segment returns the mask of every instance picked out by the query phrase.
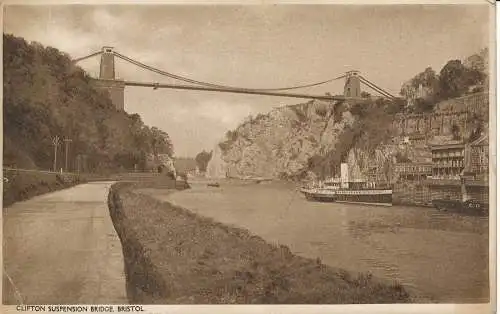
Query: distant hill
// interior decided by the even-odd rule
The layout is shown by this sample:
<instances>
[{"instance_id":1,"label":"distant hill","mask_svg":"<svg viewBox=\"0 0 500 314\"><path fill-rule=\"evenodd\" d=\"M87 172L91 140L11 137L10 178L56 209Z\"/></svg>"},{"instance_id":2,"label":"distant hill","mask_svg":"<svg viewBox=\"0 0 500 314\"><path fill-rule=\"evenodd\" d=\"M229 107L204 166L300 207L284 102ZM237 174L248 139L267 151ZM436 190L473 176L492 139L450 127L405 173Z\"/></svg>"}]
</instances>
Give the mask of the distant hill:
<instances>
[{"instance_id":1,"label":"distant hill","mask_svg":"<svg viewBox=\"0 0 500 314\"><path fill-rule=\"evenodd\" d=\"M145 126L139 115L116 111L107 94L98 91L92 87L91 79L82 69L71 62L69 56L51 47L45 47L38 43L28 43L22 38L4 34L3 43L4 91L3 95L4 133L4 165L22 168L32 168L51 169L53 165L54 148L52 140L55 136L71 138L68 160L70 170L76 170L76 155L86 155L80 162L81 170L94 171L113 171L144 167L146 154L155 152L173 155L173 147L168 134L158 129ZM57 169L64 167L64 145L59 145Z\"/></svg>"}]
</instances>

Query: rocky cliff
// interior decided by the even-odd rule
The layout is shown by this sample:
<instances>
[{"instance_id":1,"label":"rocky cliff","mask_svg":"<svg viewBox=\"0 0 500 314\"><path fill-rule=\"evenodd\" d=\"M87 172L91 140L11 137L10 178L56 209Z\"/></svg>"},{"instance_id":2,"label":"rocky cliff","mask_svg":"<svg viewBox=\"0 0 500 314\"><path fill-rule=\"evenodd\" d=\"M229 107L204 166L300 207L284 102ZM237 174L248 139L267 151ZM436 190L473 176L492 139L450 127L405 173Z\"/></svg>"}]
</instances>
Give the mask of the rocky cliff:
<instances>
[{"instance_id":1,"label":"rocky cliff","mask_svg":"<svg viewBox=\"0 0 500 314\"><path fill-rule=\"evenodd\" d=\"M318 101L312 101L307 103L277 108L265 115L260 115L243 123L234 131L228 132L226 141L218 145L214 150L214 155L208 166L208 175L214 177L228 176L235 177L255 176L264 177L290 177L302 172L306 169L311 157L321 155L334 149L336 144L347 129L352 127L356 119L350 111L346 109L349 104Z\"/></svg>"},{"instance_id":2,"label":"rocky cliff","mask_svg":"<svg viewBox=\"0 0 500 314\"><path fill-rule=\"evenodd\" d=\"M369 101L362 103L312 101L302 104L277 108L268 113L246 121L235 130L227 132L225 141L216 146L206 173L212 177L247 177L299 178L336 175L339 162L348 162L350 177L355 178L375 177L379 180L392 180L394 163L407 161L420 162L430 162L429 142L439 137L446 141L454 136L450 127L440 129L436 132L418 132L420 128L415 128L414 123L401 123L401 105L378 101ZM456 123L462 126L463 107L456 115L461 119ZM487 97L478 105L487 108ZM469 131L464 128L461 135L465 135ZM470 123L468 129L474 124Z\"/></svg>"},{"instance_id":3,"label":"rocky cliff","mask_svg":"<svg viewBox=\"0 0 500 314\"><path fill-rule=\"evenodd\" d=\"M349 111L335 111L343 104L316 101L293 106L277 108L265 115L261 115L242 124L234 132L228 132L226 141L218 145L209 166L208 174L214 176L220 175L225 173L232 177L256 176L265 177L289 177L303 170L307 164L310 157L333 148L339 137L355 121Z\"/></svg>"}]
</instances>

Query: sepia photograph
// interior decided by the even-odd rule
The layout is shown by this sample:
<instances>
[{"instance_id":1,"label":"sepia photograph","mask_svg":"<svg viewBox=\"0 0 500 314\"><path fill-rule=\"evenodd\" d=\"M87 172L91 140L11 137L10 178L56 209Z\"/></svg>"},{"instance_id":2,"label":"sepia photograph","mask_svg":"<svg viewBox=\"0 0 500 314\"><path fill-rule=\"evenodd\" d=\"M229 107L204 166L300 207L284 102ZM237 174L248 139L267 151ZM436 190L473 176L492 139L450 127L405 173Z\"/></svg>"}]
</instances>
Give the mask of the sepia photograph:
<instances>
[{"instance_id":1,"label":"sepia photograph","mask_svg":"<svg viewBox=\"0 0 500 314\"><path fill-rule=\"evenodd\" d=\"M270 3L109 3L3 3L3 108L2 303L17 312L151 312L150 305L276 305L473 304L490 314L496 301L496 172L496 149L495 4L484 0L469 4Z\"/></svg>"}]
</instances>

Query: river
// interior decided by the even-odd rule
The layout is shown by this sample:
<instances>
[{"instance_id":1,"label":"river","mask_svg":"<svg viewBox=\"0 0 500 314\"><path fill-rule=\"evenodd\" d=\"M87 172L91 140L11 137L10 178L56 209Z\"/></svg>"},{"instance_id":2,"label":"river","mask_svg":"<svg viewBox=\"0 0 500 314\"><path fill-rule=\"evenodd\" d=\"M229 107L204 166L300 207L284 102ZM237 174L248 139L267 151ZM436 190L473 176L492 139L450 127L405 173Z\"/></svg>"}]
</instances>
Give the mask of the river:
<instances>
[{"instance_id":1,"label":"river","mask_svg":"<svg viewBox=\"0 0 500 314\"><path fill-rule=\"evenodd\" d=\"M389 280L398 280L411 292L420 297L416 302L463 303L489 302L488 259L488 218L470 217L438 212L431 208L393 206L389 207L349 204L309 202L300 194L294 184L279 182L263 182L259 184L228 180L219 182L221 187L208 187L205 180L190 182L192 189L171 194L167 191L149 189L142 192L173 203L218 221L247 229L270 242L287 245L295 254L312 258L320 258L324 264L356 272L370 272L374 275Z\"/></svg>"}]
</instances>

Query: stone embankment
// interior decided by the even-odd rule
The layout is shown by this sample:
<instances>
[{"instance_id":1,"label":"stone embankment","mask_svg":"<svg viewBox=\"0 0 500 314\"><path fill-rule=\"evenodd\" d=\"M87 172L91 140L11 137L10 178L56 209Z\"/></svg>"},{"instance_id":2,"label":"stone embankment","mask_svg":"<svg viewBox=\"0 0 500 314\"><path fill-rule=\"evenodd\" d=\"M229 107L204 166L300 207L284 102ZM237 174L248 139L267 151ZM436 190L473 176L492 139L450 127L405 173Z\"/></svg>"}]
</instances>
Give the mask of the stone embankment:
<instances>
[{"instance_id":1,"label":"stone embankment","mask_svg":"<svg viewBox=\"0 0 500 314\"><path fill-rule=\"evenodd\" d=\"M368 274L353 274L324 265L319 261L293 255L287 247L268 244L262 238L252 235L248 231L228 226L195 214L190 211L140 193L137 188L148 188L148 184L117 183L110 190L108 202L112 219L121 241L124 255L128 298L132 303L155 304L257 304L262 303L319 304L323 303L338 304L363 303L404 303L411 302L410 296L400 284L382 282ZM163 188L182 189L187 187L163 181ZM149 187L158 187L155 183Z\"/></svg>"}]
</instances>

